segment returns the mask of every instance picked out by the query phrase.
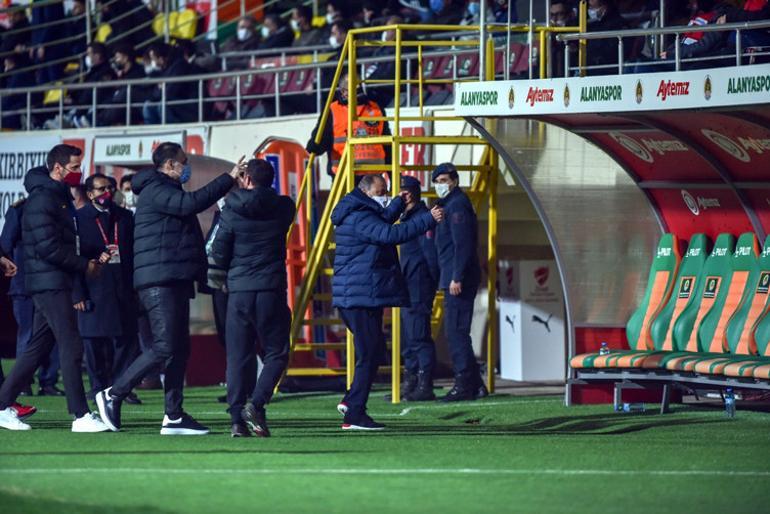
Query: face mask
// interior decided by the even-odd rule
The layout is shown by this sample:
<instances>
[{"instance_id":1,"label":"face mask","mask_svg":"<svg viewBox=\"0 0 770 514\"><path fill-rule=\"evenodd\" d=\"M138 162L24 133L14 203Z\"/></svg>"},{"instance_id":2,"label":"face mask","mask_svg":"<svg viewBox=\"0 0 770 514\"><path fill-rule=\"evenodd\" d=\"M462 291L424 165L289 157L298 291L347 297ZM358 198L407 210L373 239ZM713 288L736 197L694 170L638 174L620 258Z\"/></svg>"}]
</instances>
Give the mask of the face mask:
<instances>
[{"instance_id":1,"label":"face mask","mask_svg":"<svg viewBox=\"0 0 770 514\"><path fill-rule=\"evenodd\" d=\"M154 71L154 69L152 65L150 64L146 64L148 65L144 65L144 69L145 73L147 76L151 75Z\"/></svg>"},{"instance_id":2,"label":"face mask","mask_svg":"<svg viewBox=\"0 0 770 514\"><path fill-rule=\"evenodd\" d=\"M477 16L480 12L480 4L476 2L473 2L468 4L467 9L469 14L473 16Z\"/></svg>"},{"instance_id":3,"label":"face mask","mask_svg":"<svg viewBox=\"0 0 770 514\"><path fill-rule=\"evenodd\" d=\"M291 27L294 32L298 32L301 30L300 25L298 20L292 19L291 18L290 23Z\"/></svg>"},{"instance_id":4,"label":"face mask","mask_svg":"<svg viewBox=\"0 0 770 514\"><path fill-rule=\"evenodd\" d=\"M436 192L436 193L439 198L445 198L450 192L450 185L448 184L442 183L438 183L433 186Z\"/></svg>"},{"instance_id":5,"label":"face mask","mask_svg":"<svg viewBox=\"0 0 770 514\"><path fill-rule=\"evenodd\" d=\"M596 21L600 19L599 10L599 9L594 8L590 8L588 9L587 10L587 14L590 21Z\"/></svg>"},{"instance_id":6,"label":"face mask","mask_svg":"<svg viewBox=\"0 0 770 514\"><path fill-rule=\"evenodd\" d=\"M430 0L429 5L430 10L435 13L438 13L442 11L444 7L444 1L442 0Z\"/></svg>"},{"instance_id":7,"label":"face mask","mask_svg":"<svg viewBox=\"0 0 770 514\"><path fill-rule=\"evenodd\" d=\"M224 209L225 205L225 197L221 198L217 201L217 206L220 211L221 211Z\"/></svg>"},{"instance_id":8,"label":"face mask","mask_svg":"<svg viewBox=\"0 0 770 514\"><path fill-rule=\"evenodd\" d=\"M237 31L237 39L240 41L244 41L248 39L250 34L249 30L245 28L238 28Z\"/></svg>"},{"instance_id":9,"label":"face mask","mask_svg":"<svg viewBox=\"0 0 770 514\"><path fill-rule=\"evenodd\" d=\"M261 28L261 36L263 39L267 39L270 35L270 32L268 28L264 26L262 27Z\"/></svg>"},{"instance_id":10,"label":"face mask","mask_svg":"<svg viewBox=\"0 0 770 514\"><path fill-rule=\"evenodd\" d=\"M79 186L81 182L82 176L82 172L70 172L65 176L63 177L62 182L66 184L71 187Z\"/></svg>"},{"instance_id":11,"label":"face mask","mask_svg":"<svg viewBox=\"0 0 770 514\"><path fill-rule=\"evenodd\" d=\"M112 202L112 194L110 191L106 191L106 192L99 196L100 197L95 198L96 203L103 207L109 207Z\"/></svg>"},{"instance_id":12,"label":"face mask","mask_svg":"<svg viewBox=\"0 0 770 514\"><path fill-rule=\"evenodd\" d=\"M191 168L190 164L185 164L182 169L182 171L179 178L179 183L184 184L190 180L191 176Z\"/></svg>"},{"instance_id":13,"label":"face mask","mask_svg":"<svg viewBox=\"0 0 770 514\"><path fill-rule=\"evenodd\" d=\"M391 198L390 196L386 195L382 195L380 196L375 196L371 197L372 199L378 203L381 207L385 208L389 205Z\"/></svg>"},{"instance_id":14,"label":"face mask","mask_svg":"<svg viewBox=\"0 0 770 514\"><path fill-rule=\"evenodd\" d=\"M127 191L122 191L126 208L131 208L135 207L135 196L133 192L134 191L129 190Z\"/></svg>"},{"instance_id":15,"label":"face mask","mask_svg":"<svg viewBox=\"0 0 770 514\"><path fill-rule=\"evenodd\" d=\"M332 24L334 21L335 17L331 13L327 13L325 17L326 21L328 24Z\"/></svg>"},{"instance_id":16,"label":"face mask","mask_svg":"<svg viewBox=\"0 0 770 514\"><path fill-rule=\"evenodd\" d=\"M387 32L383 32L381 36L381 40L382 42L386 42L390 40L388 38L388 34Z\"/></svg>"},{"instance_id":17,"label":"face mask","mask_svg":"<svg viewBox=\"0 0 770 514\"><path fill-rule=\"evenodd\" d=\"M335 49L340 47L341 46L339 42L337 41L336 37L332 35L333 36L330 36L328 41L330 46Z\"/></svg>"},{"instance_id":18,"label":"face mask","mask_svg":"<svg viewBox=\"0 0 770 514\"><path fill-rule=\"evenodd\" d=\"M84 60L86 68L89 69L91 69L93 65L93 62L91 56L87 55L86 55Z\"/></svg>"}]
</instances>

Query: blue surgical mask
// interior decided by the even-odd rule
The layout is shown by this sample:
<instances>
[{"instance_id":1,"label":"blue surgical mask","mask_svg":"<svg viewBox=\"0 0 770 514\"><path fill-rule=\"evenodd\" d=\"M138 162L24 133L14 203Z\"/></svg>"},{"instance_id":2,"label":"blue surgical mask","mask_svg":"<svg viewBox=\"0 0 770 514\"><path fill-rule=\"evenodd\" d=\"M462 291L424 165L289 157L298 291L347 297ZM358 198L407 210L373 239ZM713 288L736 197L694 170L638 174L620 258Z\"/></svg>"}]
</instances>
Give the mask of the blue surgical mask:
<instances>
[{"instance_id":1,"label":"blue surgical mask","mask_svg":"<svg viewBox=\"0 0 770 514\"><path fill-rule=\"evenodd\" d=\"M181 184L184 184L190 180L192 172L191 170L191 166L190 164L187 164L183 165L182 171L180 175L179 180Z\"/></svg>"},{"instance_id":2,"label":"blue surgical mask","mask_svg":"<svg viewBox=\"0 0 770 514\"><path fill-rule=\"evenodd\" d=\"M480 3L476 2L472 2L468 4L467 9L469 14L473 16L475 16L479 15L480 11Z\"/></svg>"}]
</instances>

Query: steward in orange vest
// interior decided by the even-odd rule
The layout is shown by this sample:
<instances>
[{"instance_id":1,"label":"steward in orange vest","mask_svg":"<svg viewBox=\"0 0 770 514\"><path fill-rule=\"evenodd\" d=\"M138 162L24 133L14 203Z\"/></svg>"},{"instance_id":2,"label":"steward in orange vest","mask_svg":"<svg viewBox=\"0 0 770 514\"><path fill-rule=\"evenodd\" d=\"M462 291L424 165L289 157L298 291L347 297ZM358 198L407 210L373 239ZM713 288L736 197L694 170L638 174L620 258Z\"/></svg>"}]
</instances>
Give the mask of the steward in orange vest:
<instances>
[{"instance_id":1,"label":"steward in orange vest","mask_svg":"<svg viewBox=\"0 0 770 514\"><path fill-rule=\"evenodd\" d=\"M330 105L330 115L319 143L315 145L315 139L318 128L317 124L306 146L306 150L317 155L328 153L328 163L327 172L333 177L336 173L338 164L344 150L348 135L347 131L348 111L348 85L347 76L342 76L340 80L336 98ZM379 164L391 162L391 150L390 145L355 145L355 163L360 164ZM353 126L353 131L356 136L369 136L390 135L391 131L387 121L354 121ZM368 98L360 89L357 94L356 103L357 117L366 117L385 116L385 112L375 101Z\"/></svg>"}]
</instances>

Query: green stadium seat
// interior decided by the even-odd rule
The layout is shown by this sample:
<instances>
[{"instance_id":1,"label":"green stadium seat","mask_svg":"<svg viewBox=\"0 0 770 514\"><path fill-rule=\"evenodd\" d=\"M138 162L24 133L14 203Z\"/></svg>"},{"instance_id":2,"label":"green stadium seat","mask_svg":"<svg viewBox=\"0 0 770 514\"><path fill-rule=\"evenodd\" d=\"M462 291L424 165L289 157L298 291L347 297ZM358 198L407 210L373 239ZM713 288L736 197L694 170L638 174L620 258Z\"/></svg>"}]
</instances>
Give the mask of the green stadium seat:
<instances>
[{"instance_id":1,"label":"green stadium seat","mask_svg":"<svg viewBox=\"0 0 770 514\"><path fill-rule=\"evenodd\" d=\"M680 256L678 248L678 240L674 234L664 234L659 243L655 257L652 263L644 296L638 308L632 315L627 323L626 330L629 346L634 350L622 351L614 351L607 355L601 355L597 352L579 355L572 358L570 362L571 366L576 369L613 367L614 361L624 354L634 354L654 349L654 345L650 332L650 326L667 302L672 292L680 262Z\"/></svg>"},{"instance_id":2,"label":"green stadium seat","mask_svg":"<svg viewBox=\"0 0 770 514\"><path fill-rule=\"evenodd\" d=\"M667 354L645 360L644 368L660 368L675 371L687 371L693 358L700 356L692 354L707 350L699 348L699 333L704 320L708 319L709 323L703 333L715 330L711 316L719 316L722 312L732 276L731 260L734 254L735 238L729 234L720 234L716 240L710 255L706 260L698 283L693 290L693 298L678 317L674 321L671 331L675 350Z\"/></svg>"}]
</instances>

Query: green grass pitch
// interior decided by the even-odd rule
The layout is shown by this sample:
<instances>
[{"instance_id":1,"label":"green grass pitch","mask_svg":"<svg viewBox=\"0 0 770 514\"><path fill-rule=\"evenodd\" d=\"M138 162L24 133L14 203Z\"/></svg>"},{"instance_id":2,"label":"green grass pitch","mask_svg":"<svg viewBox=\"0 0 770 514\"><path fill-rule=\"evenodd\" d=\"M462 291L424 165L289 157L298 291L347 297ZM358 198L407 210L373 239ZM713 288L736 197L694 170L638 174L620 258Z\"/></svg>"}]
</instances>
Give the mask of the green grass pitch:
<instances>
[{"instance_id":1,"label":"green grass pitch","mask_svg":"<svg viewBox=\"0 0 770 514\"><path fill-rule=\"evenodd\" d=\"M564 407L560 396L519 397L496 395L478 402L443 405L436 403L389 405L378 391L370 401L370 413L389 427L381 433L349 433L341 431L335 407L339 395L279 395L268 411L273 438L231 439L225 407L214 400L222 388L192 388L187 391L185 409L212 428L211 436L171 437L158 435L162 412L160 392L141 392L145 405L124 407L124 433L71 434L64 398L33 398L41 411L29 420L34 429L29 432L0 431L0 512L81 513L347 512L356 513L398 512L488 512L577 513L586 512L753 513L770 511L770 413L740 411L736 419L726 419L718 408L674 405L672 414L615 414L606 406Z\"/></svg>"}]
</instances>

